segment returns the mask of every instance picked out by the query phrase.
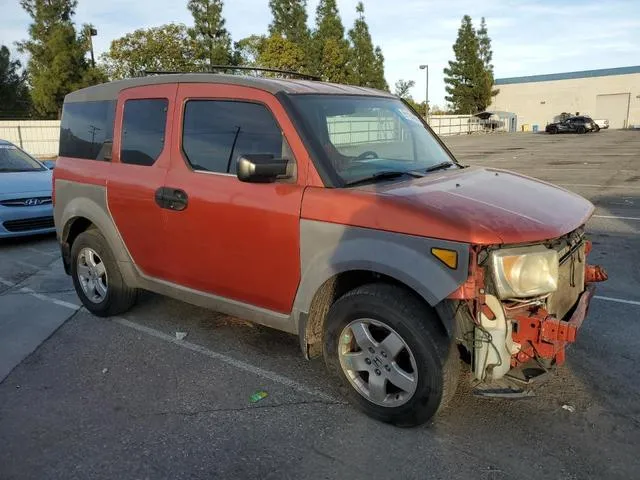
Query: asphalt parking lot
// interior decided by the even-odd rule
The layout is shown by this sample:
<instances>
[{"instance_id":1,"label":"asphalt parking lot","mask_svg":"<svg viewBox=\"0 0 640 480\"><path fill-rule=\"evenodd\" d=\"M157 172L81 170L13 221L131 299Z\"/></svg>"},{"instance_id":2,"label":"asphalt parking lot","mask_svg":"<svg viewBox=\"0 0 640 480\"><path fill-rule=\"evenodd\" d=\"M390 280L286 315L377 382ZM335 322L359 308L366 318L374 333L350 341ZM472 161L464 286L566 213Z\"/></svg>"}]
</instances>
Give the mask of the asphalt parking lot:
<instances>
[{"instance_id":1,"label":"asphalt parking lot","mask_svg":"<svg viewBox=\"0 0 640 480\"><path fill-rule=\"evenodd\" d=\"M298 338L147 293L125 318L99 319L80 309L70 278L64 275L54 237L0 243L0 380L0 430L0 479L287 478L354 478L592 479L637 478L640 471L640 373L636 367L640 362L640 131L603 131L597 134L567 135L522 134L449 137L443 139L463 163L505 168L561 185L592 200L597 211L587 227L595 246L589 262L605 265L611 278L599 289L577 343L568 351L568 363L532 398L513 401L473 397L464 378L451 407L431 427L400 429L372 421L346 404L332 386L321 360L306 362L299 353ZM256 404L249 403L249 395L262 389L270 395ZM176 331L188 334L184 340L176 340Z\"/></svg>"}]
</instances>

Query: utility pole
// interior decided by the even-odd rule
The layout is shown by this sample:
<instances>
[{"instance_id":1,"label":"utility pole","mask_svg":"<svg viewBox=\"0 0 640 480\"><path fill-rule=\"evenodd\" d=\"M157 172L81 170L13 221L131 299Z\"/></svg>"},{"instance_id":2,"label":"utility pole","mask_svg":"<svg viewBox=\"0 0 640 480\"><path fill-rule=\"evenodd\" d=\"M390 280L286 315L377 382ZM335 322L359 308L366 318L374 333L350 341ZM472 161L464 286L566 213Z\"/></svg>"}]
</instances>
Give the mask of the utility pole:
<instances>
[{"instance_id":1,"label":"utility pole","mask_svg":"<svg viewBox=\"0 0 640 480\"><path fill-rule=\"evenodd\" d=\"M426 88L425 107L425 119L427 119L429 111L429 75L428 64L424 64L419 66L420 69L424 69L426 72Z\"/></svg>"}]
</instances>

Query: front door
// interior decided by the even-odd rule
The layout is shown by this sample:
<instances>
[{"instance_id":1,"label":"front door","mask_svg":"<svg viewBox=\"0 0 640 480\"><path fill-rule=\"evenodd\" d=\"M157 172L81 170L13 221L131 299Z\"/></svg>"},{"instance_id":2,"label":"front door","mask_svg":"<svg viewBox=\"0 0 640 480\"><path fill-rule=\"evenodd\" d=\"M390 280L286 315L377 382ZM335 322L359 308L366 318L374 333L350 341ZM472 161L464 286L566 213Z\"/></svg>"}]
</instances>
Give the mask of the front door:
<instances>
[{"instance_id":1,"label":"front door","mask_svg":"<svg viewBox=\"0 0 640 480\"><path fill-rule=\"evenodd\" d=\"M300 277L299 242L299 216L307 169L302 144L280 104L273 95L246 87L208 84L183 84L178 87L177 103L181 112L175 119L171 163L165 182L165 194L179 202L176 206L168 205L166 209L167 234L166 239L171 282L201 291L282 313L290 312ZM240 182L236 176L237 159L244 154L265 154L297 161L296 179L264 184Z\"/></svg>"},{"instance_id":2,"label":"front door","mask_svg":"<svg viewBox=\"0 0 640 480\"><path fill-rule=\"evenodd\" d=\"M177 85L152 85L125 90L119 97L116 110L114 139L112 153L112 163L107 189L108 206L118 230L135 264L144 274L159 278L166 278L165 250L162 241L165 232L164 212L156 202L156 191L163 186L171 155L167 140L171 137L172 119Z\"/></svg>"}]
</instances>

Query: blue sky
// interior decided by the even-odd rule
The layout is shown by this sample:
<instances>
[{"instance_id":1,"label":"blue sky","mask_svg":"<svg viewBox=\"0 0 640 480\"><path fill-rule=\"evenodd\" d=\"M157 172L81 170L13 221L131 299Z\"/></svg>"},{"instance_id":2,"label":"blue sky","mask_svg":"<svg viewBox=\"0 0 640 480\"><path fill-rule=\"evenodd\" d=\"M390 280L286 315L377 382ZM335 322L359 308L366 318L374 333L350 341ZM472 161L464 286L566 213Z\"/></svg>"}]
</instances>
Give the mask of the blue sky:
<instances>
[{"instance_id":1,"label":"blue sky","mask_svg":"<svg viewBox=\"0 0 640 480\"><path fill-rule=\"evenodd\" d=\"M386 77L391 86L400 78L417 81L412 93L417 101L425 98L425 72L417 66L427 62L430 71L429 94L431 103L443 105L445 93L442 70L453 56L452 47L462 15L469 14L478 25L481 17L485 15L493 45L496 78L525 75L636 65L640 65L640 3L636 0L543 0L493 0L487 1L467 0L434 1L422 0L364 0L366 16L374 42L382 47L386 60ZM94 44L98 54L108 49L110 41L138 28L156 26L171 22L190 24L191 18L184 0L79 0L75 19L77 24L88 22L95 24L99 32ZM254 33L266 32L270 17L267 0L226 0L224 13L234 41ZM26 38L29 18L21 9L17 0L0 0L0 43L8 46L15 52L14 42ZM346 29L350 28L355 17L356 0L337 0ZM308 0L310 19L314 19L317 0Z\"/></svg>"}]
</instances>

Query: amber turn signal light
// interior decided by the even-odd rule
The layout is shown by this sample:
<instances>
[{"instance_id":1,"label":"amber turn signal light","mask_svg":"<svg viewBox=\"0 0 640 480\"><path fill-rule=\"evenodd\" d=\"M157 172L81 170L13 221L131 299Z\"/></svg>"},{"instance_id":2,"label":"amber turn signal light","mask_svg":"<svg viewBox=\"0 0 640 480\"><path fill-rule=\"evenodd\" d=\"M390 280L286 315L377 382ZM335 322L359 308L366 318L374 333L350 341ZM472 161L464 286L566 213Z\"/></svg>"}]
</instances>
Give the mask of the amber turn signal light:
<instances>
[{"instance_id":1,"label":"amber turn signal light","mask_svg":"<svg viewBox=\"0 0 640 480\"><path fill-rule=\"evenodd\" d=\"M457 252L453 250L444 249L436 248L432 248L431 253L443 263L447 266L452 269L457 269L458 257Z\"/></svg>"}]
</instances>

